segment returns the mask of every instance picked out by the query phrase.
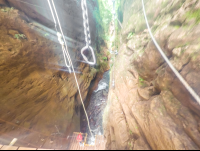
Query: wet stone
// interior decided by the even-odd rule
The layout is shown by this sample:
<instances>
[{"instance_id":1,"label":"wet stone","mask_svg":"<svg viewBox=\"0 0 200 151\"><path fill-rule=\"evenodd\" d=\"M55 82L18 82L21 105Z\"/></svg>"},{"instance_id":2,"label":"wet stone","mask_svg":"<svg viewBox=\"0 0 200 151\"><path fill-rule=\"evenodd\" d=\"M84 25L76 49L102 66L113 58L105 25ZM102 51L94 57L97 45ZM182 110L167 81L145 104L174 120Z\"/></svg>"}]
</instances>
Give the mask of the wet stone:
<instances>
[{"instance_id":1,"label":"wet stone","mask_svg":"<svg viewBox=\"0 0 200 151\"><path fill-rule=\"evenodd\" d=\"M90 102L86 110L89 117L88 117L90 122L90 126L93 131L93 135L103 135L103 131L102 120L103 113L106 103L102 103L102 102L106 102L107 100L109 88L109 82L110 78L109 75L109 71L108 71L104 73L103 77L99 82L98 87L99 88L95 89L99 91L94 91L92 94ZM93 144L95 139L91 136L87 123L87 120L81 120L81 131L88 134L87 144ZM81 119L86 119L86 117L84 113L82 113Z\"/></svg>"},{"instance_id":2,"label":"wet stone","mask_svg":"<svg viewBox=\"0 0 200 151\"><path fill-rule=\"evenodd\" d=\"M103 96L107 96L108 95L106 91L104 89L103 91Z\"/></svg>"}]
</instances>

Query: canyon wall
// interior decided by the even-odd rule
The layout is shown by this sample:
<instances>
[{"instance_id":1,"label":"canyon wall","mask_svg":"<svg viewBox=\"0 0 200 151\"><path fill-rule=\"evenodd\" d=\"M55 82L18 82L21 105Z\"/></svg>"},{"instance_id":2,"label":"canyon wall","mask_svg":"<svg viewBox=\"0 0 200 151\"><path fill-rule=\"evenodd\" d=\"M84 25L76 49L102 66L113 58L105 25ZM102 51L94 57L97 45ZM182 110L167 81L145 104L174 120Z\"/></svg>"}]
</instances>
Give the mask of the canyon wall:
<instances>
[{"instance_id":1,"label":"canyon wall","mask_svg":"<svg viewBox=\"0 0 200 151\"><path fill-rule=\"evenodd\" d=\"M112 87L112 77L110 83L110 88L107 106L104 112L103 122L104 126L104 135L107 141L106 146L107 149L123 149L138 150L143 149L148 150L155 149L169 149L173 150L180 149L200 149L200 106L179 81L162 58L151 39L146 26L142 9L142 4L141 0L122 0L119 12L123 12L123 28L120 33L120 45L119 52L115 60L114 67L111 68L111 78L113 75L115 82L115 88ZM200 95L200 44L199 46L200 38L200 19L199 15L200 9L200 0L147 0L145 4L147 15L151 29L160 46L170 61L197 94Z\"/></svg>"},{"instance_id":2,"label":"canyon wall","mask_svg":"<svg viewBox=\"0 0 200 151\"><path fill-rule=\"evenodd\" d=\"M50 11L46 11L47 16L40 16L46 14L36 10L40 9L34 5L40 5L39 1L24 1L25 3L17 1L1 1L0 20L0 106L0 133L8 135L8 137L15 137L19 140L26 137L26 141L31 140L32 144L36 147L43 142L46 137L53 136L64 137L75 131L80 131L80 117L79 108L81 103L77 87L75 82L74 75L69 73L67 68L65 67L62 50L56 36L48 33L47 28L55 30ZM72 58L83 99L86 99L89 87L91 82L96 76L96 69L86 64L81 62L83 59L80 53L80 49L84 44L84 34L81 16L81 8L72 9L75 7L81 6L73 1L68 1L64 4L62 0L55 4L59 9L58 13L62 13L62 24L65 29L63 34L67 34L68 38L75 41L68 41L70 54ZM95 42L96 25L91 13L89 17L93 45ZM11 142L5 142L6 139L0 139L0 143L8 145ZM74 11L79 9L70 16L68 12L62 11ZM45 11L47 4L42 3L43 11ZM74 15L79 16L79 19L73 20ZM93 1L89 6L89 12L91 11ZM26 143L19 146L31 146ZM36 132L31 134L28 130ZM69 9L64 9L65 5ZM71 31L71 35L66 33ZM81 46L76 44L81 42ZM78 40L76 37L83 38ZM44 25L46 28L40 28ZM27 4L32 2L33 5ZM44 137L38 134L44 135Z\"/></svg>"}]
</instances>

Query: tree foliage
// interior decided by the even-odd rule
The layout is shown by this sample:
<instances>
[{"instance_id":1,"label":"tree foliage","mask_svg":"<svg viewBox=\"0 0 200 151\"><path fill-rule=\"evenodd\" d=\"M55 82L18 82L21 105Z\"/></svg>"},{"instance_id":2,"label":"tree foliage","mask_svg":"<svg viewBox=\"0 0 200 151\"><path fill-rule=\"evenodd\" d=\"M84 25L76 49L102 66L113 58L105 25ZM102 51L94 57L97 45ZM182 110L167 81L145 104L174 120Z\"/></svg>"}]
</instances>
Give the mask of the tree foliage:
<instances>
[{"instance_id":1,"label":"tree foliage","mask_svg":"<svg viewBox=\"0 0 200 151\"><path fill-rule=\"evenodd\" d=\"M111 17L113 17L112 13L113 9L113 4L112 0L97 0L98 1L98 8L95 8L93 14L93 16L96 20L97 24L97 28L98 36L101 36L102 39L107 40L108 38L108 34L110 22L111 22L113 18ZM117 10L119 6L120 2L120 0L115 0L115 9ZM95 1L97 1L95 0L93 0Z\"/></svg>"}]
</instances>

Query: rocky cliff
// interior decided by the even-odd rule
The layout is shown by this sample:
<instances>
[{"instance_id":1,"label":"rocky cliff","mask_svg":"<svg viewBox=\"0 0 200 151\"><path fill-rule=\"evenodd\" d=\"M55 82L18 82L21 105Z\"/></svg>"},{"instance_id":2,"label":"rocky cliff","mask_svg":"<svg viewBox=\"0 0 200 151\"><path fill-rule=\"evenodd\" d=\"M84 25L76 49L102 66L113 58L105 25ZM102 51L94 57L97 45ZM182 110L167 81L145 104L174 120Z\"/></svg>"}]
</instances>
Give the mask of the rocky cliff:
<instances>
[{"instance_id":1,"label":"rocky cliff","mask_svg":"<svg viewBox=\"0 0 200 151\"><path fill-rule=\"evenodd\" d=\"M123 0L120 5L119 12L123 12L123 28L120 33L120 43L119 53L115 60L114 67L110 70L115 82L115 88L110 87L108 103L104 113L104 134L107 142L106 149L133 149L135 150L144 149L148 150L153 149L200 149L200 105L192 98L188 92L176 77L162 58L151 39L148 32L142 10L142 4L141 0ZM200 38L200 15L199 17L200 4L200 0L147 0L145 4L147 15L153 34L166 55L174 66L193 89L200 95L200 44L199 46Z\"/></svg>"},{"instance_id":2,"label":"rocky cliff","mask_svg":"<svg viewBox=\"0 0 200 151\"><path fill-rule=\"evenodd\" d=\"M0 15L0 98L0 133L9 135L11 137L15 137L19 139L26 136L26 140L32 140L31 142L37 147L41 142L37 139L44 136L38 135L43 133L46 137L58 134L60 138L66 136L75 131L80 131L80 114L78 109L81 104L77 88L73 74L69 74L68 70L65 66L61 47L57 40L57 38L44 30L48 28L39 28L43 26L36 26L35 23L44 25L46 27L46 21L40 16L38 14L36 19L31 12L38 7L29 4L16 1L0 1L1 6ZM68 36L71 40L73 38L80 43L82 43L82 45L77 47L77 45L69 48L70 53L74 64L83 99L86 99L90 84L96 75L96 69L80 61L82 60L79 50L83 44L83 39L76 39L76 37L81 31L76 29L77 28L82 25L82 20L78 20L77 26L69 26L68 30L71 31L73 36L72 37ZM94 19L90 17L92 37L94 37L96 31ZM67 15L68 23L74 23L73 17L63 13L62 15ZM26 130L31 130L39 133L25 133ZM73 4L78 7L73 1L69 1L72 3L68 3L68 7ZM5 144L5 140L0 139L0 143ZM50 28L54 26L51 21ZM22 146L30 146L27 144L22 144ZM24 10L24 12L17 10L19 9ZM73 13L73 15L77 15L79 13ZM64 3L55 5L59 6ZM62 23L66 23L63 19ZM96 41L93 38L93 43ZM7 142L6 145L7 145L11 142ZM82 36L84 34L82 29Z\"/></svg>"}]
</instances>

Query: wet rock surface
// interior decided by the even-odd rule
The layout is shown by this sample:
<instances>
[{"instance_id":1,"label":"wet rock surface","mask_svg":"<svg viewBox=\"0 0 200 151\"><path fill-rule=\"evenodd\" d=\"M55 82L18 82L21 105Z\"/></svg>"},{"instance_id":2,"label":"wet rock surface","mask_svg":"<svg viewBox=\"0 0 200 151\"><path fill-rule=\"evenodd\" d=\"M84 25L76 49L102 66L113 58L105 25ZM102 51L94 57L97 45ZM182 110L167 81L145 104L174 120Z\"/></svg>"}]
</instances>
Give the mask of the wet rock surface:
<instances>
[{"instance_id":1,"label":"wet rock surface","mask_svg":"<svg viewBox=\"0 0 200 151\"><path fill-rule=\"evenodd\" d=\"M26 136L26 141L35 140L30 142L36 146L34 147L40 147L38 141L39 133L49 137L53 136L62 137L67 136L76 131L80 131L80 112L75 112L76 108L81 105L77 87L73 74L69 74L64 62L62 49L56 38L52 35L47 37L34 27L27 23L21 16L22 12L14 8L2 7L0 11L0 91L0 133L11 137L21 138L21 136ZM85 100L89 89L90 83L96 75L96 70L88 65L77 61L80 57L80 53L74 48L73 56L76 69L75 68L83 99ZM10 142L5 143L4 139L1 139L0 143L7 146ZM28 130L38 132L36 133L29 133L23 134ZM26 144L20 144L20 146L28 146L29 142Z\"/></svg>"},{"instance_id":2,"label":"wet rock surface","mask_svg":"<svg viewBox=\"0 0 200 151\"><path fill-rule=\"evenodd\" d=\"M94 91L93 91L90 102L86 110L87 110L88 117L90 122L90 126L92 130L94 136L97 135L103 135L103 132L102 117L105 107L107 103L108 92L109 88L109 79L110 81L109 72L111 71L108 71L104 73L103 78L99 81L97 89ZM86 133L88 134L88 138L87 143L90 144L94 144L94 138L91 137L91 134L89 130L88 125L85 114L82 109L81 114L81 131L82 133Z\"/></svg>"}]
</instances>

